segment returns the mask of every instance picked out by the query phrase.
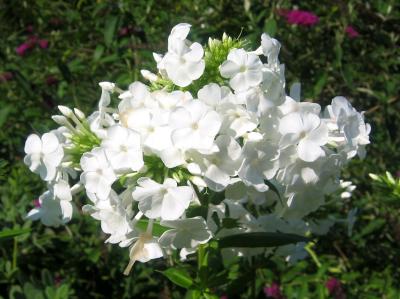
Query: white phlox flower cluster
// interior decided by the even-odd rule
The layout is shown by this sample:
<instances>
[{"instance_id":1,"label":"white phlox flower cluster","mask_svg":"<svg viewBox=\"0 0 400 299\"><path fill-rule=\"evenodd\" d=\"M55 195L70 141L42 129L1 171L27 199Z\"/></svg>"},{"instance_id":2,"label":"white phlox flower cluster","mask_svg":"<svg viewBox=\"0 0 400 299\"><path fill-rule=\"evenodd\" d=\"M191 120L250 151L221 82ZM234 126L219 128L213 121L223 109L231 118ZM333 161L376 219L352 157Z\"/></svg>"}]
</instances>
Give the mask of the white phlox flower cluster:
<instances>
[{"instance_id":1,"label":"white phlox flower cluster","mask_svg":"<svg viewBox=\"0 0 400 299\"><path fill-rule=\"evenodd\" d=\"M223 36L222 40L210 40L206 47L188 40L190 24L178 24L172 30L168 39L168 50L164 55L154 54L158 71L153 73L144 69L141 74L151 83L134 82L124 91L111 82L100 82L101 95L97 110L87 117L80 110L59 106L60 114L52 117L61 128L39 136L33 133L26 141L24 161L31 171L38 174L48 185L48 191L40 196L37 206L27 214L27 218L41 221L44 225L55 226L64 225L71 220L74 208L73 195L85 191L89 201L81 210L100 222L101 230L108 235L106 242L129 248L130 262L124 273L128 274L136 261L145 262L162 257L179 250L183 260L203 244L237 234L271 232L303 235L326 233L334 223L316 212L328 202L348 200L354 187L344 183L340 178L341 169L356 155L363 157L369 140L370 126L364 122L364 115L356 111L345 97L335 97L323 111L318 103L300 102L300 85L294 83L287 96L283 64L278 61L280 43L266 34L262 34L260 47L254 51L249 50L243 40ZM260 254L281 256L292 263L305 256L304 242L271 248L223 248L223 258Z\"/></svg>"}]
</instances>

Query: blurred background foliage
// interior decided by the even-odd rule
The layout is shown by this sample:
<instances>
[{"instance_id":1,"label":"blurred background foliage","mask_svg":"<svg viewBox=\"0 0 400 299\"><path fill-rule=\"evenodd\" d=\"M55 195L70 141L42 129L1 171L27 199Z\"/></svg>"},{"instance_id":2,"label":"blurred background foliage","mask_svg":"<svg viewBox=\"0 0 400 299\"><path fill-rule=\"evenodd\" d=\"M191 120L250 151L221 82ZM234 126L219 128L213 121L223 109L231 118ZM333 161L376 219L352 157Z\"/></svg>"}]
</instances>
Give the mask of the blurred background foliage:
<instances>
[{"instance_id":1,"label":"blurred background foliage","mask_svg":"<svg viewBox=\"0 0 400 299\"><path fill-rule=\"evenodd\" d=\"M343 176L357 184L357 190L341 212L344 218L351 208L359 208L352 236L348 236L346 226L336 225L328 235L314 240L316 244L308 247L311 257L293 266L284 262L256 263L254 275L248 279L243 276L239 267L231 267L227 282L215 289L215 293L233 298L266 298L262 288L276 284L285 298L400 298L400 202L398 176L400 156L399 45L400 19L399 0L308 1L196 0L165 1L143 0L98 1L0 0L0 229L0 298L183 298L184 290L172 284L156 271L167 268L163 260L136 265L132 275L126 279L121 273L129 258L126 250L105 244L97 222L79 214L68 227L53 229L23 219L46 186L23 165L23 145L28 134L35 132L41 134L55 126L50 117L58 105L76 106L88 114L95 106L100 94L99 81L112 81L124 88L130 83L140 79L140 68L155 69L152 52L165 53L168 33L176 23L187 22L193 25L190 39L206 43L208 37L220 37L224 31L234 37L243 36L256 48L262 31L280 39L282 46L280 59L286 66L287 84L301 80L303 98L326 105L334 95L347 96L358 110L366 110L366 118L372 125L371 143L366 159L353 162ZM312 12L319 17L319 22L313 26L290 25L283 15L284 10L300 9ZM383 174L387 171L393 175L391 180L387 175L370 178L369 173ZM351 25L359 34L352 37L345 31ZM332 279L336 279L341 292L331 290Z\"/></svg>"}]
</instances>

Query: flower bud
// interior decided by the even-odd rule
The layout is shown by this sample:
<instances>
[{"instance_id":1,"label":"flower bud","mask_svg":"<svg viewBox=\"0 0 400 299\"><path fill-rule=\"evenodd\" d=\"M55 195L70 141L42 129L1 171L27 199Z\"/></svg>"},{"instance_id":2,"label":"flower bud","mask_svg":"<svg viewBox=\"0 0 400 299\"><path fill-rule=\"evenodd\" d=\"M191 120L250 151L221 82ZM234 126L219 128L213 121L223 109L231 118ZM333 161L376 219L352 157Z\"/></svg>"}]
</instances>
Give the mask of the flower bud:
<instances>
[{"instance_id":1,"label":"flower bud","mask_svg":"<svg viewBox=\"0 0 400 299\"><path fill-rule=\"evenodd\" d=\"M65 116L59 115L53 115L52 118L56 123L62 126L66 125L68 122L67 118Z\"/></svg>"},{"instance_id":2,"label":"flower bud","mask_svg":"<svg viewBox=\"0 0 400 299\"><path fill-rule=\"evenodd\" d=\"M84 113L80 110L76 108L74 108L74 112L75 114L80 120L84 120L86 118Z\"/></svg>"},{"instance_id":3,"label":"flower bud","mask_svg":"<svg viewBox=\"0 0 400 299\"><path fill-rule=\"evenodd\" d=\"M142 76L147 80L151 82L157 81L158 77L153 73L147 70L142 70L140 71Z\"/></svg>"},{"instance_id":4,"label":"flower bud","mask_svg":"<svg viewBox=\"0 0 400 299\"><path fill-rule=\"evenodd\" d=\"M68 118L72 117L73 113L73 111L69 108L65 106L59 105L58 108L61 113Z\"/></svg>"}]
</instances>

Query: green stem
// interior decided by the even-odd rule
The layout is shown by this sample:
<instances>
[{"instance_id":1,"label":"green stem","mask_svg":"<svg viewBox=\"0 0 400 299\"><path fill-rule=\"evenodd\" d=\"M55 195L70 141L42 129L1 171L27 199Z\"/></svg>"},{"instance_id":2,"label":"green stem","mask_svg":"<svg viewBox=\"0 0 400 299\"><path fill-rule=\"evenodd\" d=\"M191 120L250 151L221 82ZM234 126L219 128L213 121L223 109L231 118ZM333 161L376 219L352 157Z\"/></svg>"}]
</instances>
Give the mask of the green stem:
<instances>
[{"instance_id":1,"label":"green stem","mask_svg":"<svg viewBox=\"0 0 400 299\"><path fill-rule=\"evenodd\" d=\"M13 256L12 265L12 269L15 270L17 266L17 253L18 249L17 240L14 236L13 251Z\"/></svg>"}]
</instances>

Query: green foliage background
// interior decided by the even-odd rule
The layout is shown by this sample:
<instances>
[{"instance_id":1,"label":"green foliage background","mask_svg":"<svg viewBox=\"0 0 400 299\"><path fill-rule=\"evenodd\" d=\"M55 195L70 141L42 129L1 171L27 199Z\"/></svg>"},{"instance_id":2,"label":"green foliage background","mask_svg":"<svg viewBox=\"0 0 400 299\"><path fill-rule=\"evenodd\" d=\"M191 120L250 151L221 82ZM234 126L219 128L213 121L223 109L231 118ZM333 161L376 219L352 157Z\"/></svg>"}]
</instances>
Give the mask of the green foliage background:
<instances>
[{"instance_id":1,"label":"green foliage background","mask_svg":"<svg viewBox=\"0 0 400 299\"><path fill-rule=\"evenodd\" d=\"M397 172L400 168L399 52L400 22L399 2L395 0L308 1L196 0L166 1L139 0L101 1L0 0L0 73L11 72L14 77L9 81L0 81L0 229L30 229L29 233L0 239L0 298L182 298L185 290L172 284L156 271L168 268L163 260L137 265L128 279L121 274L129 258L126 250L105 244L98 223L88 217L77 215L68 228L50 229L39 224L25 221L24 217L45 187L37 176L29 172L22 162L24 141L29 133L42 133L56 127L50 118L58 105L77 107L87 113L93 110L100 95L99 81L112 81L123 87L140 78L139 69L155 69L152 52L164 53L169 30L178 22L187 22L193 25L191 39L206 43L208 37L221 37L223 31L234 37L241 35L256 47L264 30L282 42L281 61L285 63L288 84L301 80L303 98L326 105L335 94L347 96L357 109L366 111L366 117L372 126L371 143L366 160L353 162L343 176L357 183L358 189L341 212L344 218L350 208L358 207L359 213L353 235L348 238L346 226L336 225L328 235L315 240L316 244L310 251L313 256L293 266L280 262L255 261L251 274L231 266L226 284L213 289L216 294L247 298L254 297L265 298L261 288L275 281L280 283L286 298L330 298L324 284L331 276L340 279L348 298L400 298L400 242L399 193L371 181L367 173ZM278 12L278 8L289 9L298 8L311 11L321 18L315 27L290 26ZM47 50L36 47L23 56L17 55L15 50L31 33L50 41ZM345 27L350 24L359 31L360 37L350 39L345 33ZM128 28L129 33L123 36L121 28ZM33 26L33 33L26 32L28 26Z\"/></svg>"}]
</instances>

